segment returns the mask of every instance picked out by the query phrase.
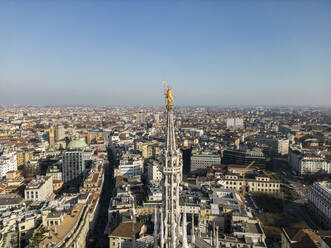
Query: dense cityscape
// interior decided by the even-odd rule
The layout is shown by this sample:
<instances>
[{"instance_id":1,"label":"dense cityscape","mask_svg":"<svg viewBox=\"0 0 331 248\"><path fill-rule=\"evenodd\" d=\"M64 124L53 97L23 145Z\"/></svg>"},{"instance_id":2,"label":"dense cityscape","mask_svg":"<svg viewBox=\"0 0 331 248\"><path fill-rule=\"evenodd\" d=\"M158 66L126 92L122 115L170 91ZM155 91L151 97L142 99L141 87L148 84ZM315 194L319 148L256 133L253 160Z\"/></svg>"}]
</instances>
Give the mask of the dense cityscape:
<instances>
[{"instance_id":1,"label":"dense cityscape","mask_svg":"<svg viewBox=\"0 0 331 248\"><path fill-rule=\"evenodd\" d=\"M36 106L2 105L0 112L0 169L2 178L0 186L1 246L7 247L202 247L330 247L331 230L331 112L330 108L306 107L174 107L172 88L165 90L167 105L159 108L128 107L66 106Z\"/></svg>"},{"instance_id":2,"label":"dense cityscape","mask_svg":"<svg viewBox=\"0 0 331 248\"><path fill-rule=\"evenodd\" d=\"M0 248L331 248L331 0L168 0L162 1L140 0L9 0L0 0Z\"/></svg>"}]
</instances>

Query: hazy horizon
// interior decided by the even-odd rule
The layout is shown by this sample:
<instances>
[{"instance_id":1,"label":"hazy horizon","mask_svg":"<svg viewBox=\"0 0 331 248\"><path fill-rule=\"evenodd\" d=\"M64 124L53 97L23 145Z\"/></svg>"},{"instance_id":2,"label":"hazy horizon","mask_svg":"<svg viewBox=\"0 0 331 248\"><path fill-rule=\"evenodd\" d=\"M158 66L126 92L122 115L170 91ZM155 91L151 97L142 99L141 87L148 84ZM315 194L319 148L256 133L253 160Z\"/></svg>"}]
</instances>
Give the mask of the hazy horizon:
<instances>
[{"instance_id":1,"label":"hazy horizon","mask_svg":"<svg viewBox=\"0 0 331 248\"><path fill-rule=\"evenodd\" d=\"M0 104L53 105L162 106L164 102L161 82L165 79L174 89L176 106L318 106L327 107L331 106L331 28L331 1L247 1L194 1L168 2L136 1L129 2L109 1L33 1L29 2L7 1L0 2Z\"/></svg>"}]
</instances>

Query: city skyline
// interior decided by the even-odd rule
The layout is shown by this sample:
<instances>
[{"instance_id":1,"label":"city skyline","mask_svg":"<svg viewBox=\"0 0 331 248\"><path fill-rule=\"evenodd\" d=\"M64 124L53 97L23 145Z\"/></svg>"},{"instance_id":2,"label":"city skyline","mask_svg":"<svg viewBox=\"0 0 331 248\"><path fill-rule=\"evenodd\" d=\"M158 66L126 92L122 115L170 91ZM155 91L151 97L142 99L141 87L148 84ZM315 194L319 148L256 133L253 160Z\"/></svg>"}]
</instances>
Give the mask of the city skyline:
<instances>
[{"instance_id":1,"label":"city skyline","mask_svg":"<svg viewBox=\"0 0 331 248\"><path fill-rule=\"evenodd\" d=\"M3 36L0 42L0 67L0 104L80 105L143 106L163 106L163 89L160 83L165 80L176 89L176 106L224 106L263 105L272 106L279 105L330 106L331 79L331 32L329 28L331 21L331 3L326 1L301 1L281 2L277 1L199 2L169 2L165 3L137 2L120 3L116 2L83 2L78 5L76 1L58 2L29 2L0 2L0 26Z\"/></svg>"},{"instance_id":2,"label":"city skyline","mask_svg":"<svg viewBox=\"0 0 331 248\"><path fill-rule=\"evenodd\" d=\"M88 0L26 1L13 0L0 2L0 246L26 248L214 248L237 247L276 248L302 247L331 248L331 0L325 0L212 0L150 1Z\"/></svg>"}]
</instances>

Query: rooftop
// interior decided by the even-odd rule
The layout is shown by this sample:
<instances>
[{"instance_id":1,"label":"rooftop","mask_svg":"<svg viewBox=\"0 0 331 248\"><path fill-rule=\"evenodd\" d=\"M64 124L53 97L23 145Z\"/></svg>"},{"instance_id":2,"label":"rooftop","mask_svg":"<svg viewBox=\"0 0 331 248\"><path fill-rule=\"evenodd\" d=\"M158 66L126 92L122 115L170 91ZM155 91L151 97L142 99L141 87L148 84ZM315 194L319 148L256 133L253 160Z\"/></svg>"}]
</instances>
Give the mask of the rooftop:
<instances>
[{"instance_id":1,"label":"rooftop","mask_svg":"<svg viewBox=\"0 0 331 248\"><path fill-rule=\"evenodd\" d=\"M34 179L31 181L29 183L26 188L26 190L35 189L39 189L46 181L50 179L50 177L49 176L45 176L43 177Z\"/></svg>"},{"instance_id":2,"label":"rooftop","mask_svg":"<svg viewBox=\"0 0 331 248\"><path fill-rule=\"evenodd\" d=\"M54 226L53 230L49 232L49 237L45 238L41 244L45 246L50 243L54 243L56 244L62 241L73 228L79 219L80 214L84 207L82 204L77 204L72 210L70 215L66 214L63 221L60 225L56 226Z\"/></svg>"},{"instance_id":3,"label":"rooftop","mask_svg":"<svg viewBox=\"0 0 331 248\"><path fill-rule=\"evenodd\" d=\"M82 140L73 140L67 145L67 149L71 150L78 149L83 149L87 147L87 144Z\"/></svg>"},{"instance_id":4,"label":"rooftop","mask_svg":"<svg viewBox=\"0 0 331 248\"><path fill-rule=\"evenodd\" d=\"M118 237L131 238L132 236L132 222L122 222L111 232L109 236ZM142 223L135 223L135 232L136 234L140 233L141 229L142 229L143 225Z\"/></svg>"}]
</instances>

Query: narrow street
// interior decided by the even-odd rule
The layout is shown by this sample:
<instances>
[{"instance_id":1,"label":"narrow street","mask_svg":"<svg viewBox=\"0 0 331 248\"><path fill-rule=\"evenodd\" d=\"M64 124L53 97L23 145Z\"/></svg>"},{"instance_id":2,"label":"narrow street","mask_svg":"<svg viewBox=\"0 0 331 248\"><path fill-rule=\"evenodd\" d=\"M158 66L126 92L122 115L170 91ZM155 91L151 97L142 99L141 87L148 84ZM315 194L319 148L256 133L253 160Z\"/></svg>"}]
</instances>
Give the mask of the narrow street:
<instances>
[{"instance_id":1,"label":"narrow street","mask_svg":"<svg viewBox=\"0 0 331 248\"><path fill-rule=\"evenodd\" d=\"M100 197L100 210L96 225L90 236L87 241L87 247L90 248L105 248L109 247L108 237L104 234L104 231L107 224L108 218L108 209L109 203L112 193L113 187L112 178L113 178L109 163L107 161L107 164L105 164L105 176L103 188L102 193Z\"/></svg>"}]
</instances>

